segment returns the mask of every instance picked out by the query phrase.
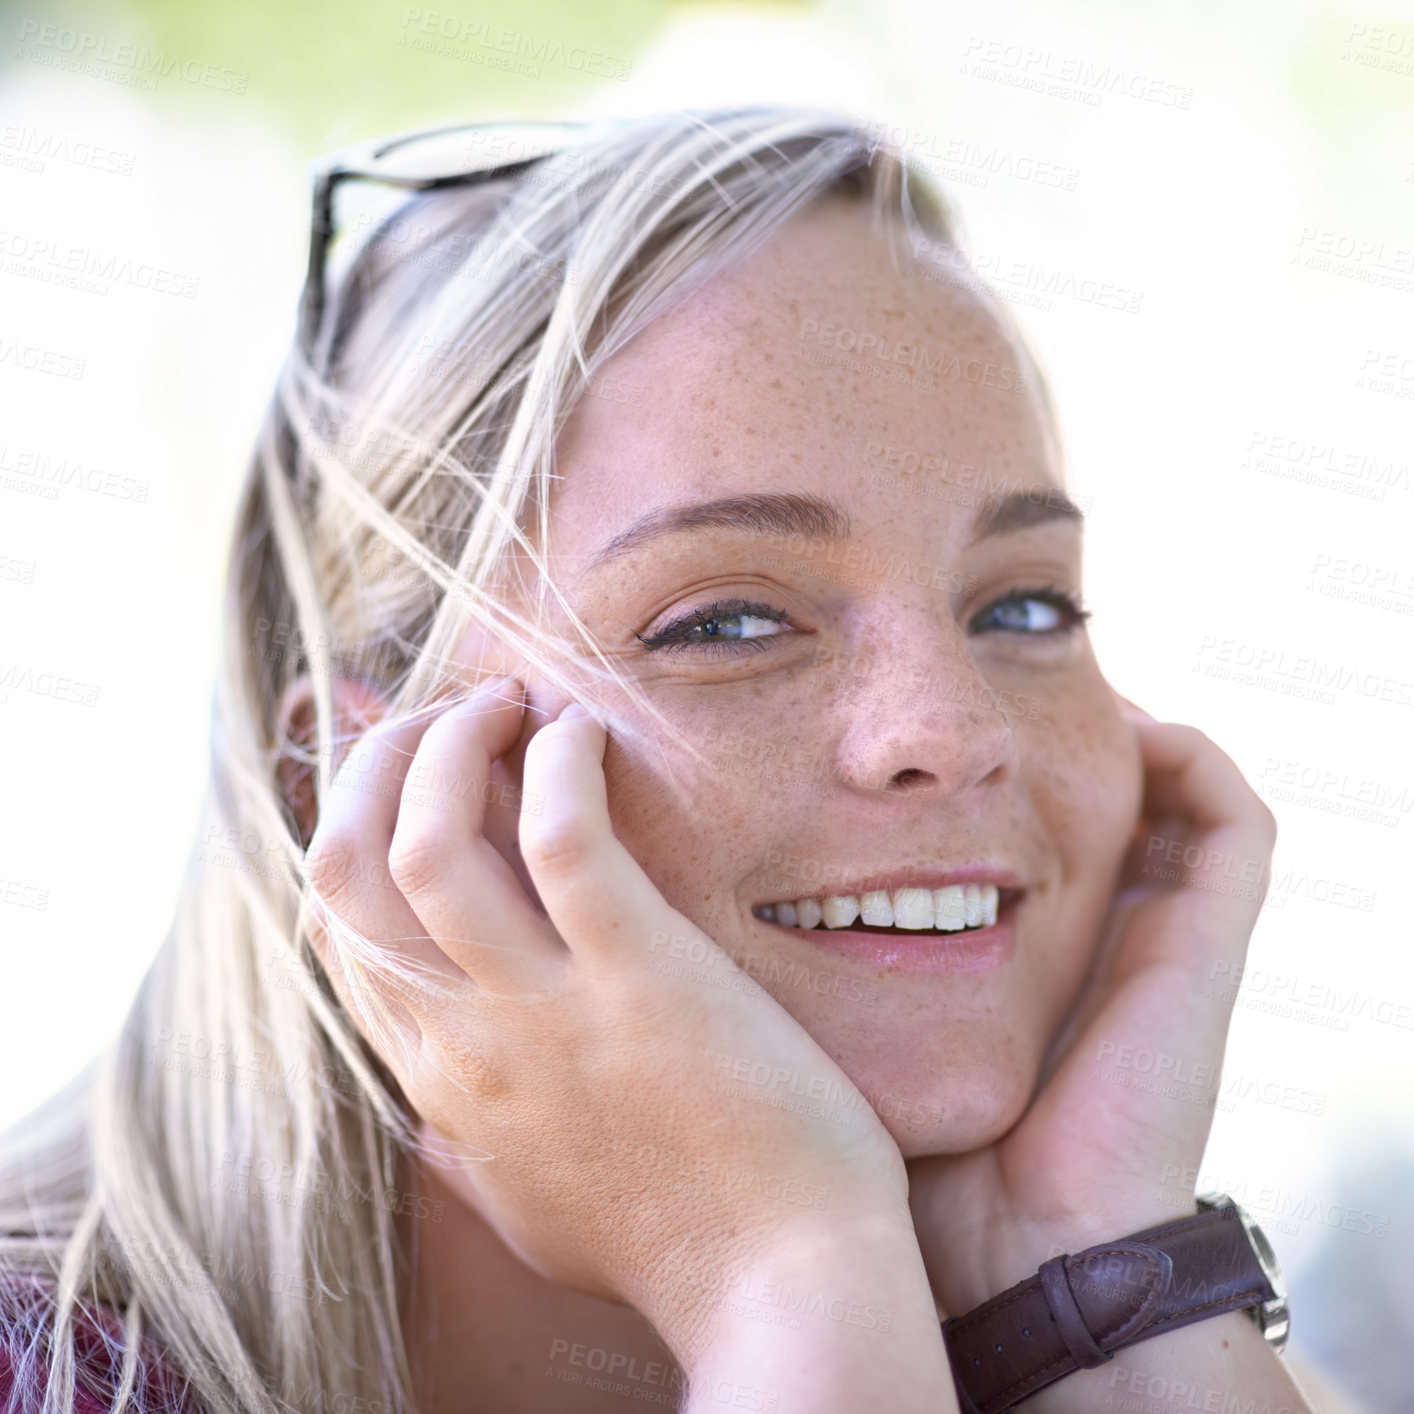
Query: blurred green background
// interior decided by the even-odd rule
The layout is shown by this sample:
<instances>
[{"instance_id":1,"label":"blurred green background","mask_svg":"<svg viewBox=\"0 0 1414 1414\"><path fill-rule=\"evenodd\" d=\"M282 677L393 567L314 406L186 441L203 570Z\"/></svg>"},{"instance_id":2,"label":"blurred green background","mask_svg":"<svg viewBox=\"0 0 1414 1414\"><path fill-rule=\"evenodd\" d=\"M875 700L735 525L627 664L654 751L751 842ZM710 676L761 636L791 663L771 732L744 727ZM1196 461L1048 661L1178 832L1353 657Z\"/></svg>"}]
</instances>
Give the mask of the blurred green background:
<instances>
[{"instance_id":1,"label":"blurred green background","mask_svg":"<svg viewBox=\"0 0 1414 1414\"><path fill-rule=\"evenodd\" d=\"M571 62L544 63L534 79L494 62L523 42L533 54L541 44L591 50L629 64L679 10L695 8L688 0L511 0L414 6L365 0L298 0L246 0L238 5L185 3L181 0L136 0L129 12L147 25L155 48L213 59L250 75L249 93L288 124L297 141L322 149L370 135L456 118L555 117L576 106L603 80ZM444 38L443 29L456 31L464 51L480 51L483 64L416 44ZM806 12L810 0L778 0L774 4L741 6L725 3L711 7L719 10Z\"/></svg>"}]
</instances>

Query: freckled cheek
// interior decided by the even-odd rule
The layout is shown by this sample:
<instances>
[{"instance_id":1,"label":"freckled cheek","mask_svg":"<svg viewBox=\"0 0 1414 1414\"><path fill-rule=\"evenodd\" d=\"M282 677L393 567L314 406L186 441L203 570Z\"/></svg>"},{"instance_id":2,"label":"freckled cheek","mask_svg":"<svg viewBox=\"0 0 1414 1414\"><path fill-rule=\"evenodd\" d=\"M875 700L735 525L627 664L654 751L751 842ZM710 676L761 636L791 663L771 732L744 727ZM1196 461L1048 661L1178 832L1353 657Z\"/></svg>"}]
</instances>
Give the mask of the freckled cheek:
<instances>
[{"instance_id":1,"label":"freckled cheek","mask_svg":"<svg viewBox=\"0 0 1414 1414\"><path fill-rule=\"evenodd\" d=\"M1034 782L1033 794L1071 879L1095 873L1124 850L1136 820L1142 789L1142 772L1134 736L1111 702L1102 679L1095 678L1055 703L1040 721L1030 724L1021 744L1023 761Z\"/></svg>"},{"instance_id":2,"label":"freckled cheek","mask_svg":"<svg viewBox=\"0 0 1414 1414\"><path fill-rule=\"evenodd\" d=\"M1033 923L1047 931L1049 940L1043 955L1046 971L1061 992L1083 972L1108 908L1137 818L1142 792L1142 772L1130 729L1102 702L1070 719L1069 724L1057 723L1035 744L1031 762L1031 792L1052 854L1057 886L1046 916Z\"/></svg>"},{"instance_id":3,"label":"freckled cheek","mask_svg":"<svg viewBox=\"0 0 1414 1414\"><path fill-rule=\"evenodd\" d=\"M1094 850L1112 866L1117 865L1126 850L1138 819L1143 795L1143 769L1136 742L1128 725L1111 710L1100 714L1094 735L1089 738L1085 776L1086 807L1094 821Z\"/></svg>"},{"instance_id":4,"label":"freckled cheek","mask_svg":"<svg viewBox=\"0 0 1414 1414\"><path fill-rule=\"evenodd\" d=\"M611 740L605 759L606 790L613 832L673 907L726 945L729 939L718 925L740 915L736 892L744 880L770 866L770 854L791 838L780 810L781 796L764 777L765 767L726 754L717 746L702 746L709 763L705 768L669 748L667 760L653 747L626 746Z\"/></svg>"},{"instance_id":5,"label":"freckled cheek","mask_svg":"<svg viewBox=\"0 0 1414 1414\"><path fill-rule=\"evenodd\" d=\"M1075 881L1097 883L1109 877L1123 856L1138 815L1138 786L1126 755L1110 745L1088 756L1081 764L1081 769L1069 776L1064 816L1080 828L1061 837L1068 874Z\"/></svg>"}]
</instances>

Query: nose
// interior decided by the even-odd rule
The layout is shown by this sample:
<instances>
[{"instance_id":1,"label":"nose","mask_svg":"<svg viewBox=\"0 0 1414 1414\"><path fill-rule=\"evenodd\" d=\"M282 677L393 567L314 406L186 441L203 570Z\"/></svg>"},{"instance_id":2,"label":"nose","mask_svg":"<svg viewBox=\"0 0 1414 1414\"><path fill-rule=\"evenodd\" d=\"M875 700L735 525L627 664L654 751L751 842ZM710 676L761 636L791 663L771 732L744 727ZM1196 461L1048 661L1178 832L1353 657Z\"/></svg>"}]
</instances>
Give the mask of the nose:
<instances>
[{"instance_id":1,"label":"nose","mask_svg":"<svg viewBox=\"0 0 1414 1414\"><path fill-rule=\"evenodd\" d=\"M981 674L970 650L965 629L948 614L917 606L876 615L858 634L859 651L825 668L838 674L836 700L840 722L835 753L836 777L849 789L875 794L929 793L949 799L1003 783L1018 770L1019 747L1006 700Z\"/></svg>"}]
</instances>

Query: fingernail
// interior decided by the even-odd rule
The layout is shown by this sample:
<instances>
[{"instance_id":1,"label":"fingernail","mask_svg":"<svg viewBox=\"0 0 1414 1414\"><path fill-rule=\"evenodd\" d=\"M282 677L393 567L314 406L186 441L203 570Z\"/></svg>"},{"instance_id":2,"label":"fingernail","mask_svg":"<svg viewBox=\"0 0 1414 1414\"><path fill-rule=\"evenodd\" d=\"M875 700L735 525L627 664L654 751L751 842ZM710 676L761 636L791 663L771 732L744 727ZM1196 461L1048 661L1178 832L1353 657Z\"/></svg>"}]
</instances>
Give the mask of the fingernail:
<instances>
[{"instance_id":1,"label":"fingernail","mask_svg":"<svg viewBox=\"0 0 1414 1414\"><path fill-rule=\"evenodd\" d=\"M587 717L591 714L579 703L571 702L563 708L556 720L563 720L578 717Z\"/></svg>"}]
</instances>

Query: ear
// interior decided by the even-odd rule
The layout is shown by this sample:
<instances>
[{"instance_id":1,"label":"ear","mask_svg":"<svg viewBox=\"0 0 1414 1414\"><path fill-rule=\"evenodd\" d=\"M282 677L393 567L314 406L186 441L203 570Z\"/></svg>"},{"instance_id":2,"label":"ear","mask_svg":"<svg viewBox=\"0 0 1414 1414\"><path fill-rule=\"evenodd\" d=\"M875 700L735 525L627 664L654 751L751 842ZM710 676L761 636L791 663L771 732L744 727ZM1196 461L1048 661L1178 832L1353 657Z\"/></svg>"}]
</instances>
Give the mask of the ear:
<instances>
[{"instance_id":1,"label":"ear","mask_svg":"<svg viewBox=\"0 0 1414 1414\"><path fill-rule=\"evenodd\" d=\"M352 741L381 719L387 709L386 699L371 685L359 679L339 676L333 681L336 738ZM282 796L293 815L302 845L307 848L317 825L316 764L298 758L283 750L277 765L277 779ZM276 712L277 741L291 743L311 755L317 748L317 717L312 677L304 673L287 686Z\"/></svg>"}]
</instances>

